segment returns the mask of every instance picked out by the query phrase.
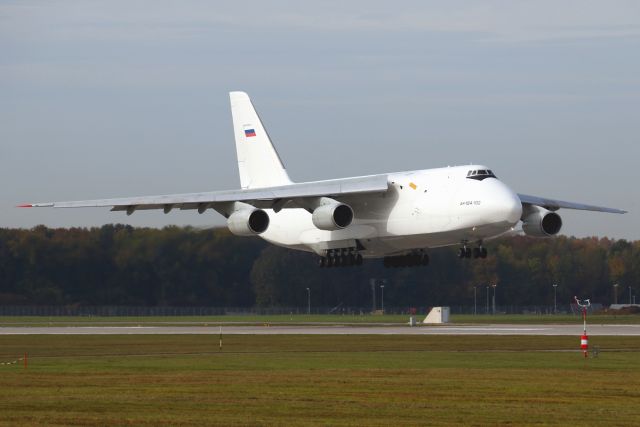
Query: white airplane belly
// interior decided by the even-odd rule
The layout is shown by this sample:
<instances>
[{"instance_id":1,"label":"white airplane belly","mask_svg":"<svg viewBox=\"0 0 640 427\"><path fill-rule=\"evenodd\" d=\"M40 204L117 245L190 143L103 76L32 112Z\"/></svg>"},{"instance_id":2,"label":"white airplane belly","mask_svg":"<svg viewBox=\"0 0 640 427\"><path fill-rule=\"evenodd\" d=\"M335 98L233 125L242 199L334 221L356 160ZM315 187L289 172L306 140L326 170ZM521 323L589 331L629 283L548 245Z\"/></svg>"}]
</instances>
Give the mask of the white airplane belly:
<instances>
[{"instance_id":1,"label":"white airplane belly","mask_svg":"<svg viewBox=\"0 0 640 427\"><path fill-rule=\"evenodd\" d=\"M378 233L377 228L371 225L359 223L357 219L349 226L343 229L329 231L318 229L311 220L311 215L305 209L284 209L276 214L273 210L266 210L270 219L269 228L259 236L272 243L283 246L292 247L304 246L310 248L318 248L343 247L339 242L351 242L346 246L355 246L355 239L368 239L375 238Z\"/></svg>"},{"instance_id":2,"label":"white airplane belly","mask_svg":"<svg viewBox=\"0 0 640 427\"><path fill-rule=\"evenodd\" d=\"M291 247L301 245L300 237L301 233L313 226L311 219L311 215L303 209L284 209L277 213L270 209L265 209L269 217L269 225L266 231L259 236L270 242L278 245Z\"/></svg>"}]
</instances>

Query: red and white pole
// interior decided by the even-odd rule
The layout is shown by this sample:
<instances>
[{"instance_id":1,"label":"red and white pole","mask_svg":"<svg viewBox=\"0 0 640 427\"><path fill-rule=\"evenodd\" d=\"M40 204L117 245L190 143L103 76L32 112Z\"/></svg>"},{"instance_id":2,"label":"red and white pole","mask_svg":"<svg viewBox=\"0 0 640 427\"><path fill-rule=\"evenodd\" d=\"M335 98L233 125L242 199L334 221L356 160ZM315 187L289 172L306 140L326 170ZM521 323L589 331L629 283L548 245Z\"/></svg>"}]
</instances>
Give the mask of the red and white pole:
<instances>
[{"instance_id":1,"label":"red and white pole","mask_svg":"<svg viewBox=\"0 0 640 427\"><path fill-rule=\"evenodd\" d=\"M585 359L587 356L588 358L588 337L585 332L581 337L581 350L583 351Z\"/></svg>"},{"instance_id":2,"label":"red and white pole","mask_svg":"<svg viewBox=\"0 0 640 427\"><path fill-rule=\"evenodd\" d=\"M577 305L582 308L583 324L583 332L580 343L580 347L583 352L585 358L589 357L588 356L588 337L586 329L586 323L587 309L590 305L590 300L585 300L582 304L577 297L574 297Z\"/></svg>"}]
</instances>

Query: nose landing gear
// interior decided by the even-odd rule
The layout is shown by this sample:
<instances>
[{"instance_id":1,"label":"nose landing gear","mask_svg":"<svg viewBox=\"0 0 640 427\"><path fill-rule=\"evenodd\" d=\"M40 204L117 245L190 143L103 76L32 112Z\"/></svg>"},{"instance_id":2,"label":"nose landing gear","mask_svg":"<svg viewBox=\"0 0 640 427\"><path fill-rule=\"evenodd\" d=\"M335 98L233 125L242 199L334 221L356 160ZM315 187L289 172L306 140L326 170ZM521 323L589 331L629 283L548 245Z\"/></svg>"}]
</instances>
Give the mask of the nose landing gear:
<instances>
[{"instance_id":1,"label":"nose landing gear","mask_svg":"<svg viewBox=\"0 0 640 427\"><path fill-rule=\"evenodd\" d=\"M467 246L467 242L462 242L463 246L459 249L458 253L458 257L461 259L467 258L468 259L473 257L475 259L480 258L485 259L488 254L487 248L483 247L482 242L479 242L477 247L473 248L473 250Z\"/></svg>"},{"instance_id":2,"label":"nose landing gear","mask_svg":"<svg viewBox=\"0 0 640 427\"><path fill-rule=\"evenodd\" d=\"M474 248L473 253L473 257L476 258L482 258L482 259L486 258L488 254L487 249L481 246L479 247Z\"/></svg>"},{"instance_id":3,"label":"nose landing gear","mask_svg":"<svg viewBox=\"0 0 640 427\"><path fill-rule=\"evenodd\" d=\"M458 252L458 256L460 259L467 258L471 258L472 254L472 252L471 248L467 247L466 244L464 246L460 248Z\"/></svg>"}]
</instances>

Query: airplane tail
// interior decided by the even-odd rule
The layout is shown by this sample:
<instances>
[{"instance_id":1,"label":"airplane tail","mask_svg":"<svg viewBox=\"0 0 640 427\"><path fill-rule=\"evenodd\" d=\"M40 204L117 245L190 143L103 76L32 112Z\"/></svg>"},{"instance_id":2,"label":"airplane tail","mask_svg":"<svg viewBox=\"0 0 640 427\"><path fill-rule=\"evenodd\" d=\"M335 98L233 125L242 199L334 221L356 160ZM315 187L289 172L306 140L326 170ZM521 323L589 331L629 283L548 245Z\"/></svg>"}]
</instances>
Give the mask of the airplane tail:
<instances>
[{"instance_id":1,"label":"airplane tail","mask_svg":"<svg viewBox=\"0 0 640 427\"><path fill-rule=\"evenodd\" d=\"M230 98L240 180L242 188L258 188L291 184L290 180L282 162L269 137L248 95L244 92L230 92Z\"/></svg>"}]
</instances>

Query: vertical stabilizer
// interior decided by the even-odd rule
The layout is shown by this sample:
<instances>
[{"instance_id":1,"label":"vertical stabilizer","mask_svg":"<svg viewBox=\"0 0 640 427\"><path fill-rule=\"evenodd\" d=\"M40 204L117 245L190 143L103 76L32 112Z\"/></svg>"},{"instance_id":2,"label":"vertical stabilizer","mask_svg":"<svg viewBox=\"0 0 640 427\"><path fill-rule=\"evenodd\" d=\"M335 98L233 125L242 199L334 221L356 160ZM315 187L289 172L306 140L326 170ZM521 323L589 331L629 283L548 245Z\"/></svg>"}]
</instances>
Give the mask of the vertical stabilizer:
<instances>
[{"instance_id":1,"label":"vertical stabilizer","mask_svg":"<svg viewBox=\"0 0 640 427\"><path fill-rule=\"evenodd\" d=\"M290 184L291 182L283 165L248 95L244 92L230 92L230 98L240 180L242 188L258 188Z\"/></svg>"}]
</instances>

